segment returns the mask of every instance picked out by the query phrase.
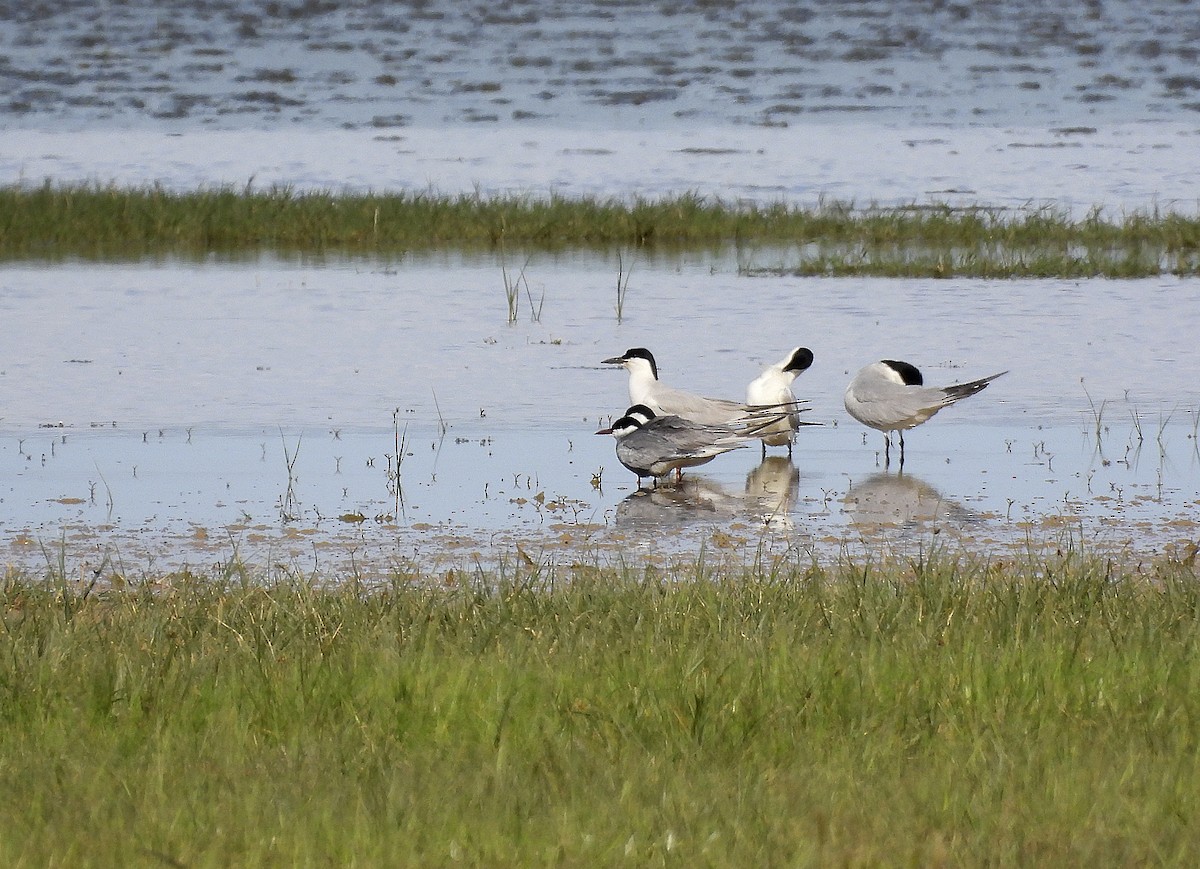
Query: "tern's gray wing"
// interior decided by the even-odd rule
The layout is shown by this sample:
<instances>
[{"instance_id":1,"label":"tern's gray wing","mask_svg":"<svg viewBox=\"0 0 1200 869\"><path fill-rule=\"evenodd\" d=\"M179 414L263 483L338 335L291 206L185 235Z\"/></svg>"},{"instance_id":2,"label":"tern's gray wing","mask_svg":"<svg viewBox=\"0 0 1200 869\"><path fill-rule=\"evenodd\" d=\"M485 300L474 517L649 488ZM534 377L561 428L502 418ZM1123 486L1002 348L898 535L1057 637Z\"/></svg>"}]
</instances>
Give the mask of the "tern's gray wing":
<instances>
[{"instance_id":1,"label":"tern's gray wing","mask_svg":"<svg viewBox=\"0 0 1200 869\"><path fill-rule=\"evenodd\" d=\"M715 447L722 447L732 448L748 438L729 426L716 424L706 425L687 419L672 415L654 418L643 430L647 433L658 436L664 445L678 455L691 455L707 451Z\"/></svg>"},{"instance_id":2,"label":"tern's gray wing","mask_svg":"<svg viewBox=\"0 0 1200 869\"><path fill-rule=\"evenodd\" d=\"M655 389L652 397L662 415L672 415L703 424L727 424L745 415L747 411L746 405L731 400L711 398L660 385Z\"/></svg>"},{"instance_id":3,"label":"tern's gray wing","mask_svg":"<svg viewBox=\"0 0 1200 869\"><path fill-rule=\"evenodd\" d=\"M710 439L700 438L683 439L671 437L659 427L658 430L643 428L621 439L617 445L617 457L627 468L646 475L660 476L674 469L702 464L721 454L744 446L744 439L738 438L730 442L714 442Z\"/></svg>"},{"instance_id":4,"label":"tern's gray wing","mask_svg":"<svg viewBox=\"0 0 1200 869\"><path fill-rule=\"evenodd\" d=\"M858 382L854 389L847 393L845 400L847 411L861 422L871 427L884 430L914 426L926 420L952 401L941 388L907 386L881 381Z\"/></svg>"},{"instance_id":5,"label":"tern's gray wing","mask_svg":"<svg viewBox=\"0 0 1200 869\"><path fill-rule=\"evenodd\" d=\"M982 390L993 380L1007 372L1001 373L966 383L943 387L903 385L873 375L855 379L845 397L846 410L857 419L867 425L882 430L907 429L924 422L945 407Z\"/></svg>"}]
</instances>

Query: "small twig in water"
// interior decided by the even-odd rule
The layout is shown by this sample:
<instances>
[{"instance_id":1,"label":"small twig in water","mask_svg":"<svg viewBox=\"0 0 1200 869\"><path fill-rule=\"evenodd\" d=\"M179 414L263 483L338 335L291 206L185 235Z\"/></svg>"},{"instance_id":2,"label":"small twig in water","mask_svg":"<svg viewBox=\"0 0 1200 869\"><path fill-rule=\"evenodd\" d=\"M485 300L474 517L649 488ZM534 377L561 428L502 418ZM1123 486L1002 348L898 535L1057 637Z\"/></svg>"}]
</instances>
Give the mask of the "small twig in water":
<instances>
[{"instance_id":1,"label":"small twig in water","mask_svg":"<svg viewBox=\"0 0 1200 869\"><path fill-rule=\"evenodd\" d=\"M436 395L436 391L433 391L433 398L435 405L435 409L438 416L441 435L444 437L447 432L448 428L440 409Z\"/></svg>"},{"instance_id":2,"label":"small twig in water","mask_svg":"<svg viewBox=\"0 0 1200 869\"><path fill-rule=\"evenodd\" d=\"M294 470L302 438L302 434L298 437L296 446L294 451L289 451L282 429L279 430L283 447L288 479L286 491L281 504L281 519L285 522L295 521L298 517L297 504L294 487L296 481Z\"/></svg>"},{"instance_id":3,"label":"small twig in water","mask_svg":"<svg viewBox=\"0 0 1200 869\"><path fill-rule=\"evenodd\" d=\"M543 285L541 297L536 305L534 303L529 283L525 275L524 266L518 279L524 283L530 310L531 322L540 322L545 296L545 290ZM526 266L529 260L527 258Z\"/></svg>"},{"instance_id":4,"label":"small twig in water","mask_svg":"<svg viewBox=\"0 0 1200 869\"><path fill-rule=\"evenodd\" d=\"M387 475L389 491L394 495L395 501L394 515L399 515L404 502L402 491L402 483L401 468L405 452L407 448L407 421L402 433L398 421L401 409L396 408L393 414L393 421L395 448L395 463L393 468L390 462Z\"/></svg>"},{"instance_id":5,"label":"small twig in water","mask_svg":"<svg viewBox=\"0 0 1200 869\"><path fill-rule=\"evenodd\" d=\"M1106 404L1106 400L1101 402L1098 410L1085 386L1082 387L1089 402L1095 423L1095 432L1098 445L1102 438L1102 415ZM1083 380L1081 377L1081 385L1083 385Z\"/></svg>"},{"instance_id":6,"label":"small twig in water","mask_svg":"<svg viewBox=\"0 0 1200 869\"><path fill-rule=\"evenodd\" d=\"M98 465L96 465L97 472L105 488L107 501L106 502L107 510L110 517L115 506L115 504L111 489L108 484L103 474L100 470Z\"/></svg>"},{"instance_id":7,"label":"small twig in water","mask_svg":"<svg viewBox=\"0 0 1200 869\"><path fill-rule=\"evenodd\" d=\"M1159 428L1156 440L1160 450L1160 455L1165 453L1165 446L1163 442L1163 437L1167 426L1174 414L1174 408L1164 419L1160 411Z\"/></svg>"}]
</instances>

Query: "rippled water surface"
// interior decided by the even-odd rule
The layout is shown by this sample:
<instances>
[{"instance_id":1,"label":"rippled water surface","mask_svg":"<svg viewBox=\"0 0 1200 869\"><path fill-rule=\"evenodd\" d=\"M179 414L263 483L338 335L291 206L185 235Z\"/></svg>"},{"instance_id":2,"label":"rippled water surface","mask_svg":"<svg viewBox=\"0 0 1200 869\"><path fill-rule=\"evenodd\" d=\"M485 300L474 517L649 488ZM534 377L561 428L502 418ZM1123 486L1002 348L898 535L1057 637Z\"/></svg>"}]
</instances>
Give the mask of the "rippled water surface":
<instances>
[{"instance_id":1,"label":"rippled water surface","mask_svg":"<svg viewBox=\"0 0 1200 869\"><path fill-rule=\"evenodd\" d=\"M802 123L811 117L868 115L878 119L940 123L1011 122L1054 115L1064 126L1100 120L1173 118L1200 110L1200 84L1196 77L1200 24L1180 2L1129 0L1055 6L1029 0L1002 3L832 2L655 3L518 0L498 6L438 0L406 3L240 2L138 2L103 4L68 2L5 4L0 69L7 114L71 126L148 121L242 126L259 121L378 127L551 122L565 126L606 127L650 122L764 124Z\"/></svg>"},{"instance_id":2,"label":"rippled water surface","mask_svg":"<svg viewBox=\"0 0 1200 869\"><path fill-rule=\"evenodd\" d=\"M694 4L529 0L497 7L436 1L416 3L226 2L8 4L0 34L1 181L84 180L190 188L210 184L353 188L655 196L690 191L731 199L900 203L948 202L1010 207L1047 203L1074 210L1197 209L1200 78L1195 73L1200 25L1175 2L1111 2L1054 8L1043 3L775 2Z\"/></svg>"},{"instance_id":3,"label":"rippled water surface","mask_svg":"<svg viewBox=\"0 0 1200 869\"><path fill-rule=\"evenodd\" d=\"M763 550L823 553L960 541L1008 551L1069 541L1152 553L1197 538L1200 282L1180 279L998 282L749 278L738 267L787 263L788 251L741 250L680 257L534 254L515 322L509 323L500 259L462 256L139 263L6 263L0 267L0 537L8 563L75 572L140 569L151 563L213 565L241 555L309 568L335 562L378 571L403 558L459 562L519 545L526 558ZM498 8L446 3L9 4L0 8L0 183L77 182L499 192L633 197L693 192L732 200L1057 207L1068 211L1197 210L1200 185L1197 26L1176 3L1008 4L814 3L640 4L530 1ZM759 370L799 343L813 348L817 362L796 384L821 426L804 430L792 460L745 448L685 476L682 487L639 494L597 428L625 407L625 375L598 362L633 345L652 348L669 383L736 398ZM905 472L882 467L882 435L859 428L841 409L841 391L858 366L884 356L915 362L935 384L1010 370L988 390L911 433ZM620 319L614 286L633 267Z\"/></svg>"}]
</instances>

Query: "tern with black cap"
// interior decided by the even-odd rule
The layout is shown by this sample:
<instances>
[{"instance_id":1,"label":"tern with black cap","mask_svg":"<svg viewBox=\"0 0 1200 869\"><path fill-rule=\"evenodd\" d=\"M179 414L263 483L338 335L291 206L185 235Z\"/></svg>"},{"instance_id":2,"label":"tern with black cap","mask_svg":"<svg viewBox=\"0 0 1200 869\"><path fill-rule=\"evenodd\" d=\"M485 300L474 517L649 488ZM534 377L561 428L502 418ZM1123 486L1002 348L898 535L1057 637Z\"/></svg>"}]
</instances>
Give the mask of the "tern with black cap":
<instances>
[{"instance_id":1,"label":"tern with black cap","mask_svg":"<svg viewBox=\"0 0 1200 869\"><path fill-rule=\"evenodd\" d=\"M903 432L925 422L942 409L962 399L976 394L1007 371L964 383L943 387L926 386L921 372L912 364L895 360L883 360L863 367L851 381L844 394L844 406L852 418L885 434L885 464L890 463L890 432L899 431L900 465L903 468L905 444Z\"/></svg>"}]
</instances>

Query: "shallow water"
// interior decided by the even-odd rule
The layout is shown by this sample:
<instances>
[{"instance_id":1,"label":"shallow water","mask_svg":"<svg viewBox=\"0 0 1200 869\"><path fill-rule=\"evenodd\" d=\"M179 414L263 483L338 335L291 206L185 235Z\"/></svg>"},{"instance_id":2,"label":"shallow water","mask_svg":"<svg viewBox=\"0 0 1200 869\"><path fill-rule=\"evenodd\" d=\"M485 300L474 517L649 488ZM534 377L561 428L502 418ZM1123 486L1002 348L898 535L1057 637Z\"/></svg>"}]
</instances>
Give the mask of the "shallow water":
<instances>
[{"instance_id":1,"label":"shallow water","mask_svg":"<svg viewBox=\"0 0 1200 869\"><path fill-rule=\"evenodd\" d=\"M11 563L40 565L60 553L77 563L110 560L206 563L237 551L307 563L355 558L375 568L425 552L459 558L517 539L549 549L688 551L700 542L736 549L766 545L829 554L871 539L902 547L931 539L968 539L1006 549L1061 538L1152 552L1193 536L1200 467L1195 438L1200 397L1193 337L1200 326L1200 281L913 281L743 277L730 256L635 260L620 323L615 312L616 263L604 257L544 257L527 266L530 289L509 324L498 259L451 257L385 263L372 260L16 267L0 269L0 316L23 327L9 338L0 384L5 396L0 452L5 478L0 517ZM817 362L795 384L820 426L802 431L793 462L745 448L688 474L680 489L633 496L633 477L616 463L611 439L592 434L627 405L625 373L600 367L599 360L643 344L656 352L664 381L712 394L738 398L759 369L799 343L813 348ZM841 408L841 391L856 367L881 356L905 358L923 367L929 383L947 383L1010 370L986 391L910 433L905 474L882 474L882 436L856 425Z\"/></svg>"},{"instance_id":2,"label":"shallow water","mask_svg":"<svg viewBox=\"0 0 1200 869\"><path fill-rule=\"evenodd\" d=\"M929 281L740 277L738 267L788 265L788 250L737 250L670 258L622 253L634 268L620 322L616 314L617 256L534 256L515 322L508 323L499 260L451 255L421 257L0 266L0 538L8 563L87 576L92 570L135 572L151 564L214 566L239 558L380 572L405 559L459 565L498 551L567 559L785 550L824 555L862 547L906 549L950 541L1005 553L1070 542L1148 554L1196 540L1199 281ZM1112 2L1051 10L1043 4L784 3L682 4L519 2L502 10L445 3L68 3L12 5L0 30L0 183L91 182L190 188L214 185L637 197L695 193L730 200L1049 207L1070 211L1199 210L1197 29L1175 3ZM669 383L736 398L759 369L799 343L813 348L817 361L796 385L813 408L792 462L741 449L685 476L683 487L639 495L597 428L626 406L624 374L597 364L633 345L652 347ZM881 437L846 418L840 392L858 366L887 355L919 364L933 383L1011 371L985 392L911 433L905 474L881 468Z\"/></svg>"},{"instance_id":3,"label":"shallow water","mask_svg":"<svg viewBox=\"0 0 1200 869\"><path fill-rule=\"evenodd\" d=\"M823 559L849 552L913 552L933 545L1006 559L1065 545L1138 556L1184 550L1196 537L1200 462L1193 414L1137 434L1132 424L1111 425L1099 439L1083 426L981 425L958 418L909 434L906 469L881 467L879 435L866 437L846 423L806 431L792 459L781 453L760 460L757 447L738 451L685 475L680 485L642 492L613 458L610 438L590 436L587 426L526 430L471 421L447 432L411 424L402 433L400 474L395 474L395 432L383 430L267 429L234 432L203 429L45 431L0 436L0 460L5 477L0 519L7 564L83 577L94 568L136 576L144 569L185 565L209 571L235 558L307 570L334 569L376 578L411 560L428 567L462 567L514 551L534 560L665 559L703 549L740 556L788 552Z\"/></svg>"},{"instance_id":4,"label":"shallow water","mask_svg":"<svg viewBox=\"0 0 1200 869\"><path fill-rule=\"evenodd\" d=\"M969 379L1007 369L1012 372L970 410L974 421L1060 424L1090 421L1090 405L1108 404L1104 420L1200 408L1194 337L1200 329L1200 280L1168 277L1146 280L929 280L743 277L734 258L714 255L651 259L625 256L629 282L619 323L616 313L617 257L534 255L528 262L515 322L509 323L500 258L459 256L318 262L258 259L248 263L18 266L0 268L0 314L13 328L5 341L3 425L23 429L49 423L130 428L214 426L222 429L269 426L391 427L393 409L455 426L481 418L498 427L590 424L624 407L624 374L602 370L599 361L634 345L654 350L664 381L711 394L739 397L759 370L797 344L811 347L818 360L796 385L813 403L813 418L829 421L842 415L841 392L856 368L882 356L912 360L933 383Z\"/></svg>"}]
</instances>

